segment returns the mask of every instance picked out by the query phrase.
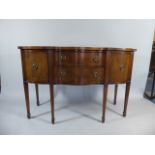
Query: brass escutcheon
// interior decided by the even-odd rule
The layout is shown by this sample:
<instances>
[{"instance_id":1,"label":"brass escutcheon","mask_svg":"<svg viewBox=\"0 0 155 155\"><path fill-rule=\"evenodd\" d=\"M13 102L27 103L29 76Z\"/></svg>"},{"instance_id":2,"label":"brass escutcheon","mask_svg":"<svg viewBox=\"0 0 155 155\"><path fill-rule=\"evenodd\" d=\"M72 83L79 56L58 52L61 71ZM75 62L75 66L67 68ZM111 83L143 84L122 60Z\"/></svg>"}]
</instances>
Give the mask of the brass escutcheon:
<instances>
[{"instance_id":1,"label":"brass escutcheon","mask_svg":"<svg viewBox=\"0 0 155 155\"><path fill-rule=\"evenodd\" d=\"M96 64L98 61L98 57L96 55L94 58L93 56L93 60Z\"/></svg>"},{"instance_id":2,"label":"brass escutcheon","mask_svg":"<svg viewBox=\"0 0 155 155\"><path fill-rule=\"evenodd\" d=\"M123 72L125 68L125 67L122 63L119 67L121 72Z\"/></svg>"},{"instance_id":3,"label":"brass escutcheon","mask_svg":"<svg viewBox=\"0 0 155 155\"><path fill-rule=\"evenodd\" d=\"M66 56L65 55L61 55L60 58L62 61L66 60Z\"/></svg>"},{"instance_id":4,"label":"brass escutcheon","mask_svg":"<svg viewBox=\"0 0 155 155\"><path fill-rule=\"evenodd\" d=\"M36 64L32 64L32 70L35 71L38 69L38 65Z\"/></svg>"},{"instance_id":5,"label":"brass escutcheon","mask_svg":"<svg viewBox=\"0 0 155 155\"><path fill-rule=\"evenodd\" d=\"M63 79L66 74L66 72L64 71L60 71L60 79L63 80Z\"/></svg>"}]
</instances>

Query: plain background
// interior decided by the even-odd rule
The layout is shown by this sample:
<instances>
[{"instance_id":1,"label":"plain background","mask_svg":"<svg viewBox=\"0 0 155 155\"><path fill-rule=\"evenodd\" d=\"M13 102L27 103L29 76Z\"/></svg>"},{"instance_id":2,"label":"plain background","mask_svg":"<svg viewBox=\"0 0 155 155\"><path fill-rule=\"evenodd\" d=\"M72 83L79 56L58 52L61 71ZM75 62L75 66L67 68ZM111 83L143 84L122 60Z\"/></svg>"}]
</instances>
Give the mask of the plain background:
<instances>
[{"instance_id":1,"label":"plain background","mask_svg":"<svg viewBox=\"0 0 155 155\"><path fill-rule=\"evenodd\" d=\"M109 20L105 19L103 20L0 20L0 68L2 84L2 94L12 95L15 96L19 95L23 95L22 72L21 68L20 53L16 46L36 45L63 46L79 46L114 47L129 48L133 48L137 49L134 60L132 81L130 97L142 97L144 90L149 67L151 50L153 38L155 20ZM66 86L56 86L56 94L63 99L72 99L76 100L81 99L83 100L92 98L97 100L101 100L102 94L102 86L88 86L84 87ZM42 95L47 95L49 92L48 86L42 86ZM123 90L124 90L124 86L120 86L119 91ZM29 91L35 91L32 87ZM124 93L120 93L124 98ZM112 91L112 87L109 91Z\"/></svg>"},{"instance_id":2,"label":"plain background","mask_svg":"<svg viewBox=\"0 0 155 155\"><path fill-rule=\"evenodd\" d=\"M0 100L0 133L3 134L137 134L154 134L154 128L153 120L155 112L154 105L147 102L143 99L143 94L149 67L152 43L153 41L154 28L155 20L0 20L0 40L1 62L2 92ZM128 115L127 119L123 119L121 115L123 106L124 92L124 85L120 85L119 88L117 102L120 103L115 106L112 105L113 99L114 87L110 86L108 97L106 120L105 124L100 123L101 107L103 96L103 85L79 86L55 86L55 106L56 124L51 129L50 117L49 86L40 85L40 96L41 106L36 108L34 85L30 85L30 100L32 119L28 120L25 116L26 113L23 87L20 53L16 46L27 46L37 45L60 46L82 46L105 47L134 48L136 49L133 70L133 76L129 100Z\"/></svg>"},{"instance_id":3,"label":"plain background","mask_svg":"<svg viewBox=\"0 0 155 155\"><path fill-rule=\"evenodd\" d=\"M76 154L95 154L93 153L101 154L105 153L109 155L114 154L124 154L125 151L128 154L132 154L133 152L143 154L149 153L150 154L154 154L154 136L104 136L98 135L100 136L51 136L46 136L28 136L1 136L1 152L4 154L20 154L24 150L24 154L34 153L39 155L44 153L49 154L53 153L56 154L73 154L73 152ZM129 0L125 1L121 0L116 1L112 0L94 1L86 1L80 0L76 1L70 0L65 1L63 0L46 0L46 2L41 0L37 1L37 6L36 1L32 0L20 1L22 0L16 0L12 1L8 0L2 0L0 7L0 14L1 18L20 18L18 19L27 18L126 18L154 18L154 0L149 1ZM25 149L26 147L29 149Z\"/></svg>"}]
</instances>

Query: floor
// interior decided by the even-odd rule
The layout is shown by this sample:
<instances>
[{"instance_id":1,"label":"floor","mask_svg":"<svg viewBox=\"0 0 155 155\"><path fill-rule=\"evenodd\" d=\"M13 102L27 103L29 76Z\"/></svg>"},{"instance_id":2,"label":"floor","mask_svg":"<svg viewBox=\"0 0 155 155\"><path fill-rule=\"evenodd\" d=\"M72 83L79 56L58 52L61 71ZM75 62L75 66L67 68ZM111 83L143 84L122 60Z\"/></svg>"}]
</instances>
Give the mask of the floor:
<instances>
[{"instance_id":1,"label":"floor","mask_svg":"<svg viewBox=\"0 0 155 155\"><path fill-rule=\"evenodd\" d=\"M25 103L23 95L8 96L2 95L0 97L0 134L113 134L155 134L155 125L154 121L155 115L155 104L152 103L143 98L139 99L133 98L129 100L128 113L126 118L122 118L123 104L122 100L118 99L117 105L112 105L112 99L109 98L107 105L106 121L104 124L100 122L101 118L101 110L102 106L101 103L93 101L82 101L78 102L74 100L66 101L61 101L56 98L55 101L55 110L56 122L53 126L50 122L50 105L48 97L41 97L41 104L38 108L35 103L35 98L31 97L31 111L32 117L29 121L26 117L25 108Z\"/></svg>"}]
</instances>

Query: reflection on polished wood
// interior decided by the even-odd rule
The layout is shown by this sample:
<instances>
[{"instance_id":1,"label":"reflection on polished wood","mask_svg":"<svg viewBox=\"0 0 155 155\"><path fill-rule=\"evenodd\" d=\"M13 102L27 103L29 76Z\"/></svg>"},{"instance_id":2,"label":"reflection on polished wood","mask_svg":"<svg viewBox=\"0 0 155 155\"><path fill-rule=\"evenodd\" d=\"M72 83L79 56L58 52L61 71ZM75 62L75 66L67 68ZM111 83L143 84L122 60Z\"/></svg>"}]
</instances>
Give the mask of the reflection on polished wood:
<instances>
[{"instance_id":1,"label":"reflection on polished wood","mask_svg":"<svg viewBox=\"0 0 155 155\"><path fill-rule=\"evenodd\" d=\"M95 84L96 85L100 84L104 85L103 93L104 99L103 97L102 118L102 122L106 121L105 120L106 106L107 101L108 87L109 84L115 84L114 104L116 104L117 90L118 84L126 84L126 89L123 116L126 116L127 107L128 101L131 78L133 59L135 49L127 48L114 48L80 47L64 47L42 46L22 46L18 47L21 52L22 67L25 96L26 101L27 115L29 119L30 117L29 94L28 87L28 83L35 83L37 101L37 105L39 105L39 95L38 84L49 84L50 88L51 112L51 120L53 124L55 122L54 109L54 85L62 84L65 85L91 85Z\"/></svg>"}]
</instances>

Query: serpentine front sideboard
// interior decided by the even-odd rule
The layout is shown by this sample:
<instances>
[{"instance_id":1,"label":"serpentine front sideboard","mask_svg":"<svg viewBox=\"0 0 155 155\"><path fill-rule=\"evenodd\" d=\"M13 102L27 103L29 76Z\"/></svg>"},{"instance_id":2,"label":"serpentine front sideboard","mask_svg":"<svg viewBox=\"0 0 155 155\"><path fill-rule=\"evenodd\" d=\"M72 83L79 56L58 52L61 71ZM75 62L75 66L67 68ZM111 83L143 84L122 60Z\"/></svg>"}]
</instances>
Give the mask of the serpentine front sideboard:
<instances>
[{"instance_id":1,"label":"serpentine front sideboard","mask_svg":"<svg viewBox=\"0 0 155 155\"><path fill-rule=\"evenodd\" d=\"M49 84L50 88L51 117L51 120L54 125L55 120L54 115L54 85L60 84L73 85L96 85L100 84L104 85L103 94L102 118L102 122L105 122L105 117L107 97L108 87L109 84L115 84L114 103L116 105L116 98L117 94L118 84L126 84L124 107L123 115L125 118L127 109L129 92L130 88L132 70L134 53L135 49L127 48L107 48L85 47L64 47L42 46L19 46L21 53L22 66L23 76L23 80L25 96L27 113L27 117L30 118L31 116L30 112L28 83L35 83L37 101L37 105L39 105L39 99L38 84Z\"/></svg>"}]
</instances>

